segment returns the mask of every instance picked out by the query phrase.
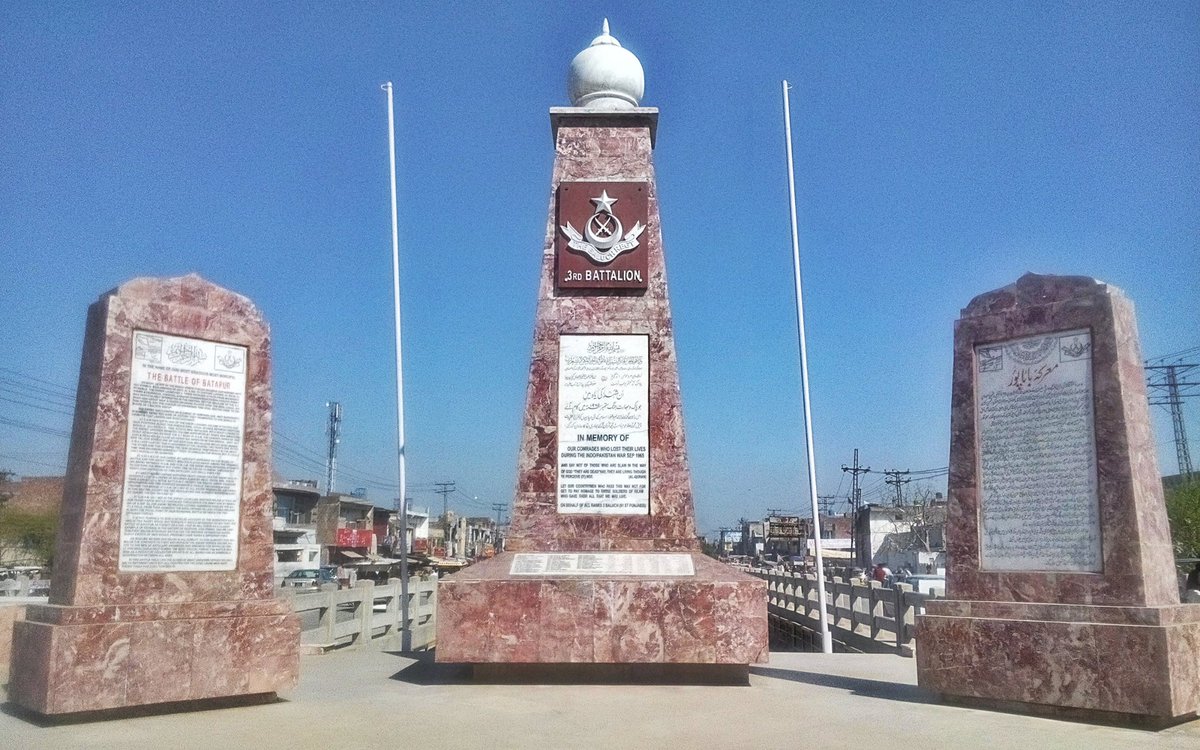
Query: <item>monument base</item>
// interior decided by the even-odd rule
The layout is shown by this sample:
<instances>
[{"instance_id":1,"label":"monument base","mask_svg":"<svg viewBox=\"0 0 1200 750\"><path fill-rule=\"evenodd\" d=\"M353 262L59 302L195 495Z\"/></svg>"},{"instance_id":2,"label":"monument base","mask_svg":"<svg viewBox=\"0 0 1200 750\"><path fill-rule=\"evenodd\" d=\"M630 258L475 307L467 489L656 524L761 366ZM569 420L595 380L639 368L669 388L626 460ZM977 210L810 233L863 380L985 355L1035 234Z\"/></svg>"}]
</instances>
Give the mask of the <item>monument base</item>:
<instances>
[{"instance_id":1,"label":"monument base","mask_svg":"<svg viewBox=\"0 0 1200 750\"><path fill-rule=\"evenodd\" d=\"M11 702L38 714L56 716L161 704L175 704L224 698L270 694L294 688L299 674L299 619L285 602L272 600L125 606L83 606L35 605L28 608L27 619L15 624L8 696Z\"/></svg>"},{"instance_id":2,"label":"monument base","mask_svg":"<svg viewBox=\"0 0 1200 750\"><path fill-rule=\"evenodd\" d=\"M1146 607L937 600L927 602L925 614L917 617L917 657L918 684L952 702L998 709L1113 723L1159 726L1193 718L1200 709L1200 607L1189 605Z\"/></svg>"},{"instance_id":3,"label":"monument base","mask_svg":"<svg viewBox=\"0 0 1200 750\"><path fill-rule=\"evenodd\" d=\"M749 666L745 664L638 663L493 663L471 665L475 682L498 684L624 684L745 686L749 684Z\"/></svg>"},{"instance_id":4,"label":"monument base","mask_svg":"<svg viewBox=\"0 0 1200 750\"><path fill-rule=\"evenodd\" d=\"M506 553L469 567L439 582L436 658L438 662L481 664L680 664L745 665L768 661L768 636L765 581L739 572L702 554L690 553L695 575L663 577L620 575L511 575L514 553Z\"/></svg>"}]
</instances>

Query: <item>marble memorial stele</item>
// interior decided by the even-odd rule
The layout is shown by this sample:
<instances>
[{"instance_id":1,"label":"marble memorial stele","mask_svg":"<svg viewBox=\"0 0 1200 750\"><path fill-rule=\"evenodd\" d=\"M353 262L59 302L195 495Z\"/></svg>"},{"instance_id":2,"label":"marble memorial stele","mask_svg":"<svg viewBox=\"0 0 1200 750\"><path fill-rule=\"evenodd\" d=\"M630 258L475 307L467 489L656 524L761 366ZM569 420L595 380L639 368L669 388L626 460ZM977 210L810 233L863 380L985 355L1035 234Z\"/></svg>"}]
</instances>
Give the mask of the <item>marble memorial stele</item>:
<instances>
[{"instance_id":1,"label":"marble memorial stele","mask_svg":"<svg viewBox=\"0 0 1200 750\"><path fill-rule=\"evenodd\" d=\"M949 701L1010 710L1149 725L1167 724L1194 716L1200 707L1200 607L1181 604L1152 431L1133 305L1119 289L1090 278L1027 274L1011 285L974 298L955 325L947 536L947 599L929 601L917 622L918 683Z\"/></svg>"},{"instance_id":2,"label":"marble memorial stele","mask_svg":"<svg viewBox=\"0 0 1200 750\"><path fill-rule=\"evenodd\" d=\"M569 88L574 106L550 109L556 150L514 506L506 551L441 580L438 593L437 661L475 665L476 674L500 676L549 670L568 680L598 674L744 682L749 664L767 661L766 583L700 554L696 533L652 156L658 110L641 106L642 66L609 33L606 29L573 63Z\"/></svg>"},{"instance_id":3,"label":"marble memorial stele","mask_svg":"<svg viewBox=\"0 0 1200 750\"><path fill-rule=\"evenodd\" d=\"M162 704L183 710L216 699L261 699L294 687L298 678L299 619L273 591L270 352L268 326L252 302L194 275L170 279L139 278L103 295L89 308L49 604L29 606L26 620L15 623L8 696L18 706L46 716L81 715Z\"/></svg>"}]
</instances>

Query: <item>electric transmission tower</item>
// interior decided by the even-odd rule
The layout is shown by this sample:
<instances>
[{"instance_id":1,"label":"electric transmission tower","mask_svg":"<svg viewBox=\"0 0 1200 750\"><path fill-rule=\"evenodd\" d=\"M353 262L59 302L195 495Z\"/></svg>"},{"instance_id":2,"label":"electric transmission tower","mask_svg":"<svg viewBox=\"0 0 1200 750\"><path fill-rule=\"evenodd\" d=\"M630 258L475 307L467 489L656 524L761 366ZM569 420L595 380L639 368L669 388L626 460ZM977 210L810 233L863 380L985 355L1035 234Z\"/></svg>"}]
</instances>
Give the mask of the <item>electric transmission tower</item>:
<instances>
[{"instance_id":1,"label":"electric transmission tower","mask_svg":"<svg viewBox=\"0 0 1200 750\"><path fill-rule=\"evenodd\" d=\"M909 483L912 480L906 477L910 474L909 470L885 470L882 472L886 475L885 483L894 486L896 492L893 504L897 507L903 505L903 494L902 485Z\"/></svg>"},{"instance_id":2,"label":"electric transmission tower","mask_svg":"<svg viewBox=\"0 0 1200 750\"><path fill-rule=\"evenodd\" d=\"M1167 365L1146 365L1148 390L1150 391L1150 405L1167 406L1171 413L1178 468L1178 473L1187 480L1193 476L1192 465L1182 410L1183 398L1199 395L1193 389L1200 386L1200 381L1188 378L1200 365L1178 363Z\"/></svg>"}]
</instances>

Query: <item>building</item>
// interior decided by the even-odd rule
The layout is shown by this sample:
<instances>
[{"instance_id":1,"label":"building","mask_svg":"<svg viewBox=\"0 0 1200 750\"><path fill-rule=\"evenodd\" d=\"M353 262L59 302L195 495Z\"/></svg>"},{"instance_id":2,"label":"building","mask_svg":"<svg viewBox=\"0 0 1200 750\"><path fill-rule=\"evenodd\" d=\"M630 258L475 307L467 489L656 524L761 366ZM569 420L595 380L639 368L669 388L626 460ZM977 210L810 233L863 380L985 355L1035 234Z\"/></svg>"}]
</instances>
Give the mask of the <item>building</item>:
<instances>
[{"instance_id":1,"label":"building","mask_svg":"<svg viewBox=\"0 0 1200 750\"><path fill-rule=\"evenodd\" d=\"M857 566L865 568L881 562L896 571L895 562L901 568L906 566L915 572L924 572L930 568L945 568L945 538L946 506L940 493L930 505L882 506L870 504L860 508L855 518L854 537L854 559Z\"/></svg>"},{"instance_id":2,"label":"building","mask_svg":"<svg viewBox=\"0 0 1200 750\"><path fill-rule=\"evenodd\" d=\"M316 521L316 510L320 497L315 480L293 480L273 484L273 530L275 557L275 577L277 581L293 570L316 567L321 564L321 548L317 538Z\"/></svg>"},{"instance_id":3,"label":"building","mask_svg":"<svg viewBox=\"0 0 1200 750\"><path fill-rule=\"evenodd\" d=\"M3 506L9 509L17 510L32 514L57 514L62 504L65 480L65 476L25 476L18 480L5 482L1 490L10 496Z\"/></svg>"},{"instance_id":4,"label":"building","mask_svg":"<svg viewBox=\"0 0 1200 750\"><path fill-rule=\"evenodd\" d=\"M496 548L495 542L496 538L495 520L489 517L460 517L455 527L457 533L451 538L457 553L455 556L467 559L475 559L494 556Z\"/></svg>"},{"instance_id":5,"label":"building","mask_svg":"<svg viewBox=\"0 0 1200 750\"><path fill-rule=\"evenodd\" d=\"M721 528L717 546L717 551L719 556L723 557L740 554L739 550L742 542L742 533L741 529L735 529Z\"/></svg>"},{"instance_id":6,"label":"building","mask_svg":"<svg viewBox=\"0 0 1200 750\"><path fill-rule=\"evenodd\" d=\"M374 504L365 498L339 493L333 493L320 498L316 507L316 522L317 542L321 547L321 563L328 565L339 565L366 560L377 553L377 541L374 529Z\"/></svg>"},{"instance_id":7,"label":"building","mask_svg":"<svg viewBox=\"0 0 1200 750\"><path fill-rule=\"evenodd\" d=\"M820 544L823 556L827 564L845 565L850 562L853 533L853 517L847 513L842 515L821 515L820 520ZM812 519L808 516L800 519L799 525L806 555L814 558L816 550L816 540L814 536Z\"/></svg>"},{"instance_id":8,"label":"building","mask_svg":"<svg viewBox=\"0 0 1200 750\"><path fill-rule=\"evenodd\" d=\"M764 549L766 553L784 556L790 556L803 555L803 537L801 531L800 517L792 515L769 515L764 521Z\"/></svg>"},{"instance_id":9,"label":"building","mask_svg":"<svg viewBox=\"0 0 1200 750\"><path fill-rule=\"evenodd\" d=\"M434 521L429 531L429 540L433 550L431 554L437 557L471 560L493 555L497 550L498 537L495 520L489 517L465 517L450 511L446 515L440 517Z\"/></svg>"},{"instance_id":10,"label":"building","mask_svg":"<svg viewBox=\"0 0 1200 750\"><path fill-rule=\"evenodd\" d=\"M376 507L375 512L375 530L378 541L378 549L380 554L398 557L400 549L399 517L396 511ZM430 548L429 542L430 522L428 509L421 509L410 507L407 511L407 519L406 548L410 554L429 554Z\"/></svg>"},{"instance_id":11,"label":"building","mask_svg":"<svg viewBox=\"0 0 1200 750\"><path fill-rule=\"evenodd\" d=\"M764 533L764 522L744 519L740 519L741 532L739 545L735 545L735 554L752 557L763 554L765 544Z\"/></svg>"}]
</instances>

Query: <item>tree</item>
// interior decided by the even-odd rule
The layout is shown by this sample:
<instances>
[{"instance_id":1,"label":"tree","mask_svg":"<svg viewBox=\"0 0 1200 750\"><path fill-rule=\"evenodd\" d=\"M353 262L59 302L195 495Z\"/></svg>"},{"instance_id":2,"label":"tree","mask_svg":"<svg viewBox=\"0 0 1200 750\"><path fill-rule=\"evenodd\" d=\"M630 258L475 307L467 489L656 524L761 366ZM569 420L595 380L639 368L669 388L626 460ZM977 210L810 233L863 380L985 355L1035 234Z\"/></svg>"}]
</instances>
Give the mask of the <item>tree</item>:
<instances>
[{"instance_id":1,"label":"tree","mask_svg":"<svg viewBox=\"0 0 1200 750\"><path fill-rule=\"evenodd\" d=\"M1200 481L1192 481L1170 489L1166 495L1166 508L1176 557L1187 558L1200 557Z\"/></svg>"},{"instance_id":2,"label":"tree","mask_svg":"<svg viewBox=\"0 0 1200 750\"><path fill-rule=\"evenodd\" d=\"M29 564L49 566L53 559L57 526L57 518L55 513L34 513L11 508L0 509L0 560L21 564Z\"/></svg>"},{"instance_id":3,"label":"tree","mask_svg":"<svg viewBox=\"0 0 1200 750\"><path fill-rule=\"evenodd\" d=\"M13 473L9 471L0 470L0 512L2 512L7 503L11 499L12 494L8 489Z\"/></svg>"},{"instance_id":4,"label":"tree","mask_svg":"<svg viewBox=\"0 0 1200 750\"><path fill-rule=\"evenodd\" d=\"M0 471L0 562L48 566L52 562L57 528L57 517L55 513L34 513L6 506L13 493L9 489L13 472Z\"/></svg>"}]
</instances>

